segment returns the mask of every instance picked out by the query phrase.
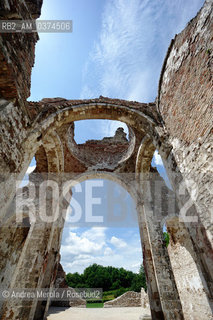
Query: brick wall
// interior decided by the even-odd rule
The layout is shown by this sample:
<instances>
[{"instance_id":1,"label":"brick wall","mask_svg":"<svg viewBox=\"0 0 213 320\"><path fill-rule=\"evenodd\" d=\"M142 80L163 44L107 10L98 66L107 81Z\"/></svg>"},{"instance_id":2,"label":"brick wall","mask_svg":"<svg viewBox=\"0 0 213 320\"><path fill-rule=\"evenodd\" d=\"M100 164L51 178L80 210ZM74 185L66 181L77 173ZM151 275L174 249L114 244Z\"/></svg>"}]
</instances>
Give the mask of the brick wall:
<instances>
[{"instance_id":1,"label":"brick wall","mask_svg":"<svg viewBox=\"0 0 213 320\"><path fill-rule=\"evenodd\" d=\"M35 45L38 39L37 33L2 33L0 36L0 67L1 71L0 76L0 96L11 101L20 101L24 102L30 95L31 75L31 71L34 64L35 52ZM38 18L41 10L42 0L24 1L8 0L10 1L2 1L0 5L0 19L4 20L8 20L12 19L17 20L21 19L25 20L29 19Z\"/></svg>"}]
</instances>

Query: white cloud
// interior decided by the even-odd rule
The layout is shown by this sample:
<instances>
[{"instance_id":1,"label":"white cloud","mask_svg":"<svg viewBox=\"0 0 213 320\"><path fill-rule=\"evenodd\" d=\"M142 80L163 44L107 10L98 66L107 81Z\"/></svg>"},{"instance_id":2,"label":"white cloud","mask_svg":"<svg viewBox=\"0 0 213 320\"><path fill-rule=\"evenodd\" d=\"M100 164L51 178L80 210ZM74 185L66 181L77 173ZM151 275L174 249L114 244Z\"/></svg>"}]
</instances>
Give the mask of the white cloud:
<instances>
[{"instance_id":1,"label":"white cloud","mask_svg":"<svg viewBox=\"0 0 213 320\"><path fill-rule=\"evenodd\" d=\"M34 171L36 167L37 166L29 166L26 172L27 176L28 175Z\"/></svg>"},{"instance_id":2,"label":"white cloud","mask_svg":"<svg viewBox=\"0 0 213 320\"><path fill-rule=\"evenodd\" d=\"M82 234L82 236L87 238L88 239L92 241L97 241L102 242L100 241L104 242L106 238L106 233L105 235L107 228L105 227L94 227L86 231Z\"/></svg>"},{"instance_id":3,"label":"white cloud","mask_svg":"<svg viewBox=\"0 0 213 320\"><path fill-rule=\"evenodd\" d=\"M125 123L118 121L105 121L102 126L101 129L102 132L105 137L114 136L115 132L116 132L117 128L122 127L127 134L128 134L128 129Z\"/></svg>"},{"instance_id":4,"label":"white cloud","mask_svg":"<svg viewBox=\"0 0 213 320\"><path fill-rule=\"evenodd\" d=\"M104 256L112 256L113 252L113 250L109 247L107 247L104 252Z\"/></svg>"},{"instance_id":5,"label":"white cloud","mask_svg":"<svg viewBox=\"0 0 213 320\"><path fill-rule=\"evenodd\" d=\"M141 263L139 262L135 264L132 264L132 268L138 268L139 269L141 265Z\"/></svg>"},{"instance_id":6,"label":"white cloud","mask_svg":"<svg viewBox=\"0 0 213 320\"><path fill-rule=\"evenodd\" d=\"M85 84L82 91L82 97L94 97L99 95L99 93L105 96L112 96L121 97L127 99L129 95L134 101L137 96L138 101L142 98L141 93L142 88L146 94L148 89L147 84L149 83L146 81L141 82L141 74L139 66L142 67L143 57L139 52L144 52L144 48L147 48L146 40L152 40L147 38L146 25L143 20L146 10L148 0L141 2L141 0L133 0L130 2L125 0L107 1L103 17L102 26L98 41L95 42L93 50L90 54L90 57L86 64L83 75L85 80ZM137 91L137 95L134 97L133 92L136 85L140 87ZM93 80L89 82L87 81L88 77ZM92 84L95 78L95 85ZM145 69L143 65L143 74Z\"/></svg>"},{"instance_id":7,"label":"white cloud","mask_svg":"<svg viewBox=\"0 0 213 320\"><path fill-rule=\"evenodd\" d=\"M96 243L89 240L87 238L78 236L76 233L70 232L69 237L66 241L69 245L62 247L62 251L64 252L68 252L76 255L80 253L92 253L94 254L102 249L103 245L102 243Z\"/></svg>"},{"instance_id":8,"label":"white cloud","mask_svg":"<svg viewBox=\"0 0 213 320\"><path fill-rule=\"evenodd\" d=\"M77 233L70 231L68 236L65 240L65 243L62 245L61 250L62 254L67 254L72 255L72 257L86 254L95 255L99 254L103 249L106 245L105 240L105 232L106 228L91 228L90 230L86 231L79 235Z\"/></svg>"},{"instance_id":9,"label":"white cloud","mask_svg":"<svg viewBox=\"0 0 213 320\"><path fill-rule=\"evenodd\" d=\"M61 261L65 271L68 272L78 272L82 273L85 268L94 263L100 264L104 266L108 266L123 267L128 270L138 272L140 265L142 262L142 251L138 232L130 228L124 233L129 242L126 242L118 236L112 236L110 229L104 228L92 228L85 231L80 229L74 233L71 230L66 238L62 240L61 255ZM121 233L123 228L119 228L115 233L117 235Z\"/></svg>"},{"instance_id":10,"label":"white cloud","mask_svg":"<svg viewBox=\"0 0 213 320\"><path fill-rule=\"evenodd\" d=\"M104 8L99 36L96 40L83 69L83 84L81 94L81 98L94 98L101 95L135 101L150 102L155 100L157 93L158 83L163 62L170 42L174 35L182 30L187 22L195 15L203 3L203 0L193 0L193 3L183 0L173 1L169 0L161 1L137 0L107 0ZM112 136L118 126L115 122L109 121L107 125L101 125L101 130L104 136Z\"/></svg>"},{"instance_id":11,"label":"white cloud","mask_svg":"<svg viewBox=\"0 0 213 320\"><path fill-rule=\"evenodd\" d=\"M114 236L113 235L110 241L111 244L117 248L123 248L127 246L126 242L121 239L118 238Z\"/></svg>"},{"instance_id":12,"label":"white cloud","mask_svg":"<svg viewBox=\"0 0 213 320\"><path fill-rule=\"evenodd\" d=\"M137 0L107 0L102 16L102 24L100 30L99 36L96 40L87 60L83 72L83 86L81 98L94 98L100 95L138 101L149 102L154 100L157 95L157 88L163 60L170 42L174 35L182 30L187 22L195 15L203 3L203 0L193 0L193 3L183 0L173 1L169 0L161 1Z\"/></svg>"},{"instance_id":13,"label":"white cloud","mask_svg":"<svg viewBox=\"0 0 213 320\"><path fill-rule=\"evenodd\" d=\"M159 166L163 166L163 163L162 159L157 150L156 150L154 154L154 164L158 166L159 164Z\"/></svg>"}]
</instances>

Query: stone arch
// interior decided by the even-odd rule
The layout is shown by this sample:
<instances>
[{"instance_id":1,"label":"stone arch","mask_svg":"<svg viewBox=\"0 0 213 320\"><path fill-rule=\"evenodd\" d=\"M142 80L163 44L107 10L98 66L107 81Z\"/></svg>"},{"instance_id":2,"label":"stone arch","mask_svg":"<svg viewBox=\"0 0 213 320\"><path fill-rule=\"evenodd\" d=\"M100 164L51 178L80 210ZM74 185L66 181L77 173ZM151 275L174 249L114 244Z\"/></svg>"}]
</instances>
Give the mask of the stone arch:
<instances>
[{"instance_id":1,"label":"stone arch","mask_svg":"<svg viewBox=\"0 0 213 320\"><path fill-rule=\"evenodd\" d=\"M5 213L15 193L14 182L16 179L21 181L29 165L32 158L43 142L46 139L47 146L51 146L50 135L57 147L58 143L56 143L57 137L56 129L60 128L61 126L74 121L86 119L100 119L119 120L125 123L129 126L135 128L144 135L148 135L155 145L160 144L163 137L163 130L157 130L160 125L155 106L155 104L147 104L104 98L99 99L72 101L53 99L47 99L40 103L38 114L35 116L31 126L25 129L25 139L22 140L21 147L23 151L21 163L15 168L16 176L8 176L5 183L5 187L6 193L10 195L6 202L1 200L1 209L2 213ZM34 104L36 107L38 103L29 103L29 109L34 108ZM63 156L62 156L60 161L63 162ZM59 166L63 167L62 162ZM11 107L10 103L7 108Z\"/></svg>"},{"instance_id":2,"label":"stone arch","mask_svg":"<svg viewBox=\"0 0 213 320\"><path fill-rule=\"evenodd\" d=\"M126 190L131 196L136 203L137 198L137 194L136 185L134 180L129 180L125 179L125 175L121 173L113 172L102 171L98 172L90 171L86 171L86 172L75 176L74 179L75 183L71 182L69 183L72 184L72 187L79 183L81 183L88 180L95 179L99 179L108 180L116 183Z\"/></svg>"},{"instance_id":3,"label":"stone arch","mask_svg":"<svg viewBox=\"0 0 213 320\"><path fill-rule=\"evenodd\" d=\"M166 256L170 271L174 280L172 284L175 284L177 296L181 303L181 308L183 311L183 316L189 318L193 315L196 319L196 316L205 305L203 312L207 318L211 316L210 292L200 264L199 257L194 249L193 243L188 229L186 224L180 221L179 212L179 203L174 192L169 190L166 186L167 191L161 199L170 199L171 205L165 209L165 215L159 216L160 220L159 221L158 228L154 230L152 227L155 223L151 216L146 213L145 217L142 209L141 216L141 230L144 230L144 235L149 234L149 237L152 242L151 249L153 251L155 245L151 235L155 235L154 240L158 239L158 243L163 241L162 237L157 238L157 233L160 237L164 223L166 223L169 235L171 239L168 251L166 250L161 254L161 258ZM140 187L143 188L143 201L144 211L148 211L154 215L154 211L148 209L150 203L147 203L147 199L151 200L153 208L153 196L151 195L152 185L152 177L149 177L151 162L155 148L150 139L145 137L141 144L138 153L136 165L136 178ZM149 265L153 264L153 271L155 272L157 288L162 289L164 285L157 282L165 277L162 274L158 276L160 268L156 269L155 261L151 261ZM191 262L188 275L186 272L187 267L182 260L185 253L185 263ZM160 148L159 152L162 156L162 158L167 166L167 160L165 157L165 153ZM148 245L142 249L148 257L150 256L146 251L150 249ZM196 278L197 288L191 279L192 275ZM159 245L156 253L161 251ZM164 182L160 177L160 184L163 182L162 187ZM161 303L165 304L162 297L161 298ZM196 303L192 305L193 300L198 301ZM165 314L164 305L161 306ZM152 257L155 257L155 253L152 252ZM171 292L175 291L173 286ZM161 207L160 202L156 203ZM161 293L158 290L158 293L161 297ZM154 197L158 196L155 192ZM164 314L165 318L169 315ZM163 266L161 260L161 269ZM151 223L149 227L149 219ZM181 247L183 251L181 255ZM150 292L152 292L152 288L150 288ZM190 294L192 298L188 298ZM157 216L158 214L158 207L157 209ZM157 179L159 178L157 173ZM191 312L188 310L194 310Z\"/></svg>"},{"instance_id":4,"label":"stone arch","mask_svg":"<svg viewBox=\"0 0 213 320\"><path fill-rule=\"evenodd\" d=\"M37 163L34 172L30 174L28 186L23 187L17 190L17 193L10 205L4 220L5 228L5 232L1 234L4 235L4 239L1 243L2 252L6 251L3 243L7 243L8 247L7 252L11 253L6 260L2 260L1 267L1 276L4 280L4 286L11 288L27 287L26 285L27 281L33 282L32 287L37 288L49 286L54 282L54 277L52 274L52 267L56 268L59 261L59 254L57 251L60 234L61 226L41 224L39 221L34 222L30 221L28 211L22 221L17 226L16 219L18 215L16 203L18 197L22 202L27 189L30 190L32 186L35 190L34 199L29 199L28 206L37 196L36 190L40 183L44 180L48 178L48 173L51 173L51 179L56 178L55 174L63 171L63 151L58 134L51 134L40 142L33 150L34 150ZM11 304L4 303L1 312L2 319L7 318L11 308L17 312L18 306L20 303L24 305L24 300L19 302L15 301ZM37 305L37 300L32 302L30 313L34 315ZM33 247L39 259L33 259ZM21 279L23 279L28 273L28 279L21 284ZM29 272L29 264L25 264L28 260L31 264L31 272ZM20 314L20 318L24 317L24 307ZM38 301L38 310L42 309L41 305ZM37 264L37 272L32 268ZM8 231L8 225L12 229L10 233ZM9 269L7 266L8 262L11 266ZM11 239L11 234L15 235ZM35 207L38 205L35 202Z\"/></svg>"},{"instance_id":5,"label":"stone arch","mask_svg":"<svg viewBox=\"0 0 213 320\"><path fill-rule=\"evenodd\" d=\"M149 294L151 304L153 319L158 319L171 318L173 314L164 296L163 288L165 284L168 286L168 282L162 274L162 269L169 277L170 281L169 285L175 301L173 303L178 311L175 317L183 318L181 305L173 274L171 270L169 259L163 246L159 247L159 243L163 244L161 222L153 229L153 223L152 211L150 205L150 183L145 180L150 177L151 161L155 149L160 146L159 151L165 161L170 149L168 145L164 140L165 136L159 123L154 119L133 107L122 105L96 103L92 103L80 104L63 108L58 107L57 111L46 113L41 112L37 117L36 121L28 133L28 136L23 145L24 150L26 147L25 158L29 159L31 154L37 154L39 172L43 171L41 162L43 154L45 161L45 166L43 167L48 176L55 173L63 173L64 169L64 148L57 131L59 129L73 121L91 118L96 118L118 120L125 122L128 126L132 127L141 133L142 141L138 151L135 165L136 179L140 187L143 191L136 189L135 195L137 199L137 208L139 213L140 229L144 252L145 267L147 274L147 278L150 279ZM45 240L45 246L41 243L40 249L42 259L40 261L40 270L45 267L45 272L40 274L39 278L33 285L38 286L53 285L54 277L50 277L51 271L56 270L59 259L59 253L60 237L63 226L62 220L59 227L53 225L47 228L45 232L48 236ZM38 318L42 316L40 312L46 312L49 303L46 303L45 310L41 311L41 304L34 301L31 310L31 314L37 313ZM157 264L157 253L164 257L164 263ZM14 279L13 283L21 282L20 278ZM26 245L28 252L30 246L29 241ZM29 236L33 239L33 229ZM153 240L151 245L150 241L150 236ZM30 252L27 257L30 261ZM4 313L7 314L7 306ZM118 178L117 172L114 177ZM18 276L16 271L14 277ZM45 276L48 281L44 281ZM33 146L29 149L28 145ZM84 175L89 174L85 171ZM95 175L90 172L89 175ZM35 229L38 234L39 230Z\"/></svg>"},{"instance_id":6,"label":"stone arch","mask_svg":"<svg viewBox=\"0 0 213 320\"><path fill-rule=\"evenodd\" d=\"M101 169L101 166L98 169L97 165L97 156L101 158L101 162L103 162L106 166L108 163L108 167L112 169L121 164L129 159L134 151L135 147L136 139L135 134L132 128L128 127L129 134L129 138L127 141L126 135L123 130L123 128L118 128L115 133L113 137L105 137L101 140L89 140L82 144L77 144L74 138L75 134L75 123L73 122L68 128L66 134L66 140L67 146L69 150L75 158L84 163L88 166L95 165L98 170ZM110 152L113 147L113 142L120 143L120 148L117 147L118 151L110 153ZM103 157L103 151L101 154L97 151L102 148L98 141L106 146L104 154L106 154L106 157ZM94 141L97 141L95 146Z\"/></svg>"},{"instance_id":7,"label":"stone arch","mask_svg":"<svg viewBox=\"0 0 213 320\"><path fill-rule=\"evenodd\" d=\"M136 165L136 180L138 184L139 202L138 201L139 223L143 248L144 266L148 281L148 291L152 316L153 319L171 319L174 315L174 311L171 312L170 308L168 308L168 293L170 297L170 301L176 310L176 319L183 319L183 315L182 308L176 286L166 247L164 242L162 228L163 209L161 206L161 202L156 201L156 197L160 197L159 194L160 190L159 186L156 195L156 184L160 183L160 188L166 184L156 171L151 167L151 163L155 149L156 149L150 138L146 136L142 141L138 151ZM167 288L165 293L163 288Z\"/></svg>"},{"instance_id":8,"label":"stone arch","mask_svg":"<svg viewBox=\"0 0 213 320\"><path fill-rule=\"evenodd\" d=\"M66 184L66 193L77 184L86 181L93 179L105 179L114 182L119 185L129 193L136 205L137 194L136 187L134 180L130 181L123 178L123 175L115 172L103 172L105 171L97 172L91 171L87 171L80 174L71 175L71 180L63 179ZM49 255L48 262L45 266L45 272L43 278L43 287L49 286L51 289L54 285L55 278L57 271L58 265L60 261L60 251L61 239L63 231L65 219L64 213L63 215L60 227L56 225L54 231L54 236L51 240L51 244L54 249ZM34 314L34 320L39 320L46 316L49 308L50 300L46 301L47 302L38 301L33 310ZM71 200L71 196L72 192L70 192L68 199ZM45 274L48 277L45 280Z\"/></svg>"},{"instance_id":9,"label":"stone arch","mask_svg":"<svg viewBox=\"0 0 213 320\"><path fill-rule=\"evenodd\" d=\"M135 103L125 103L119 100L113 99L106 99L106 103L101 100L103 99L98 99L94 102L84 100L74 103L65 100L65 102L61 103L53 100L53 105L49 104L46 105L47 110L41 112L37 115L26 143L30 140L35 142L42 138L49 132L53 131L63 125L70 123L74 121L90 119L100 119L117 120L125 123L129 126L135 128L144 134L148 135L150 139L156 141L155 144L159 143L158 139L162 138L159 133L155 128L157 126L161 126L154 112L152 117L152 109L155 109L154 104L150 108L149 104L137 104L137 107L133 107ZM148 111L144 112L143 109L147 109ZM41 105L45 107L45 104Z\"/></svg>"},{"instance_id":10,"label":"stone arch","mask_svg":"<svg viewBox=\"0 0 213 320\"><path fill-rule=\"evenodd\" d=\"M47 167L43 168L46 170L42 171L42 168L39 169L39 172L47 172L51 173L55 172L56 173L63 172L64 166L64 158L62 145L61 141L59 137L55 131L54 131L42 138L42 145L41 145L44 150L46 157L47 163ZM41 161L42 156L40 155L41 156L37 156L37 161ZM37 152L38 153L39 149Z\"/></svg>"}]
</instances>

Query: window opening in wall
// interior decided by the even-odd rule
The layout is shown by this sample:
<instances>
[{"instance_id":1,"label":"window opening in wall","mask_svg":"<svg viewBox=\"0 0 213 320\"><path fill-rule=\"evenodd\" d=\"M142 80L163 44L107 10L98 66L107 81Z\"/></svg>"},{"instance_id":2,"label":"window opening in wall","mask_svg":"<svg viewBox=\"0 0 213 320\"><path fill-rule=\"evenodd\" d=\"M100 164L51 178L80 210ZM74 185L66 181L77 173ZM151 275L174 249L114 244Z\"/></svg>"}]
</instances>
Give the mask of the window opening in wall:
<instances>
[{"instance_id":1,"label":"window opening in wall","mask_svg":"<svg viewBox=\"0 0 213 320\"><path fill-rule=\"evenodd\" d=\"M91 119L93 120L87 120L75 121L75 140L77 144L81 144L87 141L88 140L100 140L104 138L105 137L112 137L115 135L116 131L119 127L124 129L124 133L126 133L126 137L128 140L129 135L128 128L126 124L122 122L118 121L106 120L97 120Z\"/></svg>"},{"instance_id":2,"label":"window opening in wall","mask_svg":"<svg viewBox=\"0 0 213 320\"><path fill-rule=\"evenodd\" d=\"M22 181L20 185L20 187L22 187L26 186L29 182L29 175L35 170L36 166L36 160L34 156L26 172Z\"/></svg>"},{"instance_id":3,"label":"window opening in wall","mask_svg":"<svg viewBox=\"0 0 213 320\"><path fill-rule=\"evenodd\" d=\"M164 180L168 188L172 190L172 186L171 185L165 168L161 157L157 150L154 153L153 158L151 163L152 167L155 167L160 175Z\"/></svg>"}]
</instances>

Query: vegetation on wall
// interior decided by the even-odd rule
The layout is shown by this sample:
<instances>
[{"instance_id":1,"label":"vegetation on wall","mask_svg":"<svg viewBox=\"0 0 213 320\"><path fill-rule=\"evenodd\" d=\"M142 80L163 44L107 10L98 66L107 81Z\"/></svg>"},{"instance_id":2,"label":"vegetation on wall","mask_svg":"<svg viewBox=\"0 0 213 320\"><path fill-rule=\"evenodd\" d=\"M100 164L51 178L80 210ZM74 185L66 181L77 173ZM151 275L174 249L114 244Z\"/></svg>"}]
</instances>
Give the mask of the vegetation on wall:
<instances>
[{"instance_id":1,"label":"vegetation on wall","mask_svg":"<svg viewBox=\"0 0 213 320\"><path fill-rule=\"evenodd\" d=\"M164 238L166 245L167 248L169 244L169 236L168 232L164 232L163 234L164 236Z\"/></svg>"}]
</instances>

